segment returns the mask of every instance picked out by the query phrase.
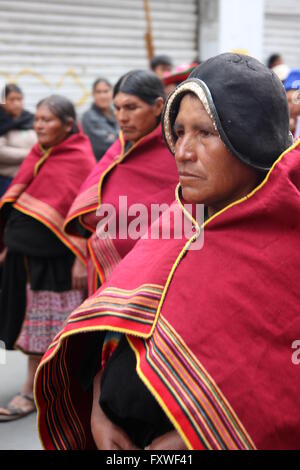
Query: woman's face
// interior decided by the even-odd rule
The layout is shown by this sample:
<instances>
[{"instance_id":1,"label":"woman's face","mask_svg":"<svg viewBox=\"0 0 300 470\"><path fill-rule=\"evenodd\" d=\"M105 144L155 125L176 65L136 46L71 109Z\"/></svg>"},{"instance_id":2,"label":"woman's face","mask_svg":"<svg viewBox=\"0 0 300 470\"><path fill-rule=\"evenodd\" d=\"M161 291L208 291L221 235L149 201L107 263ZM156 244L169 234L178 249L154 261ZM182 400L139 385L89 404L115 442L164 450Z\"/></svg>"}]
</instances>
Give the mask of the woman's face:
<instances>
[{"instance_id":1,"label":"woman's face","mask_svg":"<svg viewBox=\"0 0 300 470\"><path fill-rule=\"evenodd\" d=\"M157 122L163 107L163 99L158 97L154 105L150 105L148 104L136 96L120 92L115 96L114 101L115 115L119 125L123 133L125 140L135 142L151 132L157 127Z\"/></svg>"},{"instance_id":2,"label":"woman's face","mask_svg":"<svg viewBox=\"0 0 300 470\"><path fill-rule=\"evenodd\" d=\"M46 105L40 105L37 109L35 116L34 127L37 134L39 144L45 148L49 148L54 146L58 144L64 140L71 131L73 125L73 121L71 120L67 123L63 123L56 115L52 113Z\"/></svg>"},{"instance_id":3,"label":"woman's face","mask_svg":"<svg viewBox=\"0 0 300 470\"><path fill-rule=\"evenodd\" d=\"M5 104L3 106L6 112L12 116L12 117L16 118L20 116L23 110L23 98L22 94L15 92L10 92L7 96L5 100Z\"/></svg>"},{"instance_id":4,"label":"woman's face","mask_svg":"<svg viewBox=\"0 0 300 470\"><path fill-rule=\"evenodd\" d=\"M209 216L249 193L258 183L259 176L256 170L244 164L229 152L223 143L214 127L213 123L199 99L195 96L188 94L181 101L174 128L177 138L175 149L175 157L184 199L188 202L205 204L209 209Z\"/></svg>"},{"instance_id":5,"label":"woman's face","mask_svg":"<svg viewBox=\"0 0 300 470\"><path fill-rule=\"evenodd\" d=\"M290 131L294 133L296 127L296 123L297 119L300 115L300 90L290 90L287 92L287 96L290 114Z\"/></svg>"},{"instance_id":6,"label":"woman's face","mask_svg":"<svg viewBox=\"0 0 300 470\"><path fill-rule=\"evenodd\" d=\"M97 107L101 109L102 110L108 110L111 106L113 94L112 88L108 86L105 82L99 82L96 86L93 92L94 101Z\"/></svg>"}]
</instances>

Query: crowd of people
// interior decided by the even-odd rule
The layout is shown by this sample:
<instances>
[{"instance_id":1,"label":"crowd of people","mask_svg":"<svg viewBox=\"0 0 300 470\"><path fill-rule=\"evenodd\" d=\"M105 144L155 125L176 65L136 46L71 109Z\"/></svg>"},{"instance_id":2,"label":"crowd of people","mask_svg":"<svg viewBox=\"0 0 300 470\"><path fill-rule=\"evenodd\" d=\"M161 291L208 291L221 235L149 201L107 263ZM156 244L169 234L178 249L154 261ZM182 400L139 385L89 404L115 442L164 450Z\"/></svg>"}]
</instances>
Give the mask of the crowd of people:
<instances>
[{"instance_id":1,"label":"crowd of people","mask_svg":"<svg viewBox=\"0 0 300 470\"><path fill-rule=\"evenodd\" d=\"M39 434L45 449L162 450L207 449L299 449L300 428L297 416L300 409L298 368L291 362L291 347L300 329L299 303L300 155L300 69L289 70L278 54L271 56L266 66L250 56L229 53L174 68L170 57L158 56L151 61L151 70L135 70L125 73L114 86L104 77L97 78L92 85L93 102L78 124L74 104L64 96L52 95L38 102L35 115L23 109L23 91L15 84L5 85L5 103L0 106L0 246L1 280L0 303L0 338L8 350L19 349L29 357L26 381L9 403L0 409L0 423L19 419L37 410ZM98 208L112 206L119 221L127 208L137 205L148 210L155 204L192 222L193 230L188 239L181 237L157 238L142 236L151 231L150 221L138 239L126 236L135 216L127 213L125 227L117 223L114 237L108 237ZM204 220L201 226L194 216L196 205L204 205ZM201 250L191 249L204 230L206 239ZM119 202L126 196L126 209Z\"/></svg>"}]
</instances>

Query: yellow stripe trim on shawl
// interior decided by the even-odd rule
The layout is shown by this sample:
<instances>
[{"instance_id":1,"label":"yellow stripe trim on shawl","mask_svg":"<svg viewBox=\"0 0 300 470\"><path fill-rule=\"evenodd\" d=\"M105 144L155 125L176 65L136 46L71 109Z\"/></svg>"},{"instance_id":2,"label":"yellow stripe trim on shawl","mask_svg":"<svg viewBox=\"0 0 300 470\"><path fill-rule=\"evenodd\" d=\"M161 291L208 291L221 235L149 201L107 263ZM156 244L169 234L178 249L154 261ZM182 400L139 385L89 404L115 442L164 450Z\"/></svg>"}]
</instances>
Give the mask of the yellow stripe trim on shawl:
<instances>
[{"instance_id":1,"label":"yellow stripe trim on shawl","mask_svg":"<svg viewBox=\"0 0 300 470\"><path fill-rule=\"evenodd\" d=\"M138 352L131 342L129 337L127 336L127 340L135 354L137 363L136 365L136 369L140 378L145 385L149 390L157 401L175 428L182 439L185 443L188 449L193 450L193 448L190 442L187 438L179 424L172 414L171 414L169 410L165 405L164 401L162 400L160 396L152 386L152 385L147 378L142 372L140 366L140 357Z\"/></svg>"},{"instance_id":2,"label":"yellow stripe trim on shawl","mask_svg":"<svg viewBox=\"0 0 300 470\"><path fill-rule=\"evenodd\" d=\"M192 216L184 207L180 199L179 194L179 190L181 186L179 182L175 190L175 195L177 202L186 216L192 221L195 226L197 231L187 242L179 254L172 267L166 282L165 286L153 325L149 337L151 337L161 310L162 306L175 271L186 252L191 244L197 239L201 232L200 228L196 220ZM232 207L239 204L244 202L249 199L253 196L265 185L268 180L271 173L279 162L281 161L283 157L291 151L297 148L300 144L300 137L297 142L283 152L279 157L274 163L265 178L260 185L259 185L251 192L246 196L230 204L209 218L206 222L202 224L201 229L206 227L208 223Z\"/></svg>"},{"instance_id":3,"label":"yellow stripe trim on shawl","mask_svg":"<svg viewBox=\"0 0 300 470\"><path fill-rule=\"evenodd\" d=\"M44 225L49 229L72 251L75 256L79 258L84 265L86 265L86 260L84 255L80 250L79 248L72 244L72 242L67 239L62 232L61 232L56 228L49 222L38 215L36 213L24 208L17 203L14 203L13 206L15 208L26 215L30 216L38 221Z\"/></svg>"},{"instance_id":4,"label":"yellow stripe trim on shawl","mask_svg":"<svg viewBox=\"0 0 300 470\"><path fill-rule=\"evenodd\" d=\"M34 168L34 177L37 176L38 172L39 171L41 167L51 154L52 148L45 150L40 146L40 150L45 152L36 164Z\"/></svg>"},{"instance_id":5,"label":"yellow stripe trim on shawl","mask_svg":"<svg viewBox=\"0 0 300 470\"><path fill-rule=\"evenodd\" d=\"M120 136L119 136L121 144L121 153L119 157L103 172L100 178L98 186L98 199L99 207L101 203L101 199L102 187L104 179L112 169L124 160L147 136L144 136L132 145L127 152L124 152L125 148L125 141L122 132L120 132Z\"/></svg>"},{"instance_id":6,"label":"yellow stripe trim on shawl","mask_svg":"<svg viewBox=\"0 0 300 470\"><path fill-rule=\"evenodd\" d=\"M300 137L296 142L282 153L274 163L264 179L258 186L247 195L240 199L230 204L210 217L203 225L204 228L209 222L210 222L223 213L232 207L241 203L249 199L257 193L267 182L269 178L271 173L277 165L283 158L283 157L291 151L297 148L300 144Z\"/></svg>"}]
</instances>

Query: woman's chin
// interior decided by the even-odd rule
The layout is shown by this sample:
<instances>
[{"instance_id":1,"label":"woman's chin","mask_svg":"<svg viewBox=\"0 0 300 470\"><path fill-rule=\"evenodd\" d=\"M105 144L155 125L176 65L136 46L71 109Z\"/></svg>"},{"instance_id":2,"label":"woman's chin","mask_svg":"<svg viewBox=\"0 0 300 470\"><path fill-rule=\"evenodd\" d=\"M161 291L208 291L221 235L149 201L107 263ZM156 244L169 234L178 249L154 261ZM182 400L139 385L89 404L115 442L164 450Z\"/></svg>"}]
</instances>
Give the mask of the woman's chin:
<instances>
[{"instance_id":1,"label":"woman's chin","mask_svg":"<svg viewBox=\"0 0 300 470\"><path fill-rule=\"evenodd\" d=\"M196 204L198 203L202 204L203 203L199 194L196 190L188 186L183 186L182 184L182 195L185 202L190 203Z\"/></svg>"}]
</instances>

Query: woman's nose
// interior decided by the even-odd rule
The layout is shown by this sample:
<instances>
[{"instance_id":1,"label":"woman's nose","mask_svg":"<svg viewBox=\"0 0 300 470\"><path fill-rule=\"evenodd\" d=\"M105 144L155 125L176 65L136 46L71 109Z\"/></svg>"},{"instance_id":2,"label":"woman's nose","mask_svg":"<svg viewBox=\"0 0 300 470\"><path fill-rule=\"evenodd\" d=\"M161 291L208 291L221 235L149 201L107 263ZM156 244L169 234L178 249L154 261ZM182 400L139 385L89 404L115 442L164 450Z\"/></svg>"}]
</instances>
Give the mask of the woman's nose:
<instances>
[{"instance_id":1,"label":"woman's nose","mask_svg":"<svg viewBox=\"0 0 300 470\"><path fill-rule=\"evenodd\" d=\"M118 114L118 119L120 123L123 123L128 121L128 114L126 110L120 109L119 113Z\"/></svg>"},{"instance_id":2,"label":"woman's nose","mask_svg":"<svg viewBox=\"0 0 300 470\"><path fill-rule=\"evenodd\" d=\"M178 140L176 144L175 151L175 155L176 159L183 161L194 160L196 159L196 154L194 146L194 143L192 138L188 136L184 136L184 137Z\"/></svg>"},{"instance_id":3,"label":"woman's nose","mask_svg":"<svg viewBox=\"0 0 300 470\"><path fill-rule=\"evenodd\" d=\"M44 129L43 128L44 126L42 121L40 120L36 120L34 124L34 127L36 131L40 131Z\"/></svg>"}]
</instances>

